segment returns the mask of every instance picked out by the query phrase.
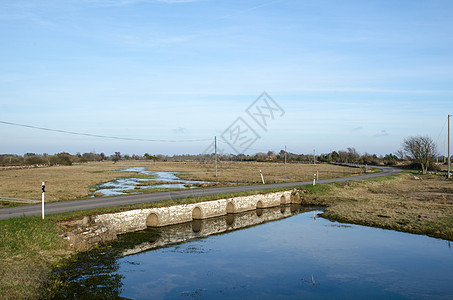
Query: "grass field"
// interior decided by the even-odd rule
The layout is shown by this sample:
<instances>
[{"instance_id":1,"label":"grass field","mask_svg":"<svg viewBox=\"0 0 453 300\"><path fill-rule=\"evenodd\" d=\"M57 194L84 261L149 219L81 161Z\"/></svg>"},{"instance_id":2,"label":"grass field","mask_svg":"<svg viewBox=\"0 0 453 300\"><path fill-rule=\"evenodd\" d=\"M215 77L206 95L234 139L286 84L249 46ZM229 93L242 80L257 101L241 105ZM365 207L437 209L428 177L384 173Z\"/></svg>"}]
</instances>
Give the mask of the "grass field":
<instances>
[{"instance_id":1,"label":"grass field","mask_svg":"<svg viewBox=\"0 0 453 300\"><path fill-rule=\"evenodd\" d=\"M46 201L49 202L67 200L71 200L86 197L91 194L90 187L96 184L113 180L117 178L131 176L132 174L128 172L118 172L118 170L125 169L119 164L108 163L102 163L86 164L70 166L59 166L39 168L23 169L0 170L0 197L5 197L37 200L41 200L41 183L46 181Z\"/></svg>"},{"instance_id":2,"label":"grass field","mask_svg":"<svg viewBox=\"0 0 453 300\"><path fill-rule=\"evenodd\" d=\"M276 183L304 181L313 180L313 176L317 171L319 179L323 179L348 176L359 173L360 169L341 166L325 164L305 164L293 163L289 164L277 163L255 162L221 162L218 164L217 177L215 177L215 164L211 162L205 163L188 162L186 163L157 163L149 169L163 171L180 171L179 178L190 180L213 181L236 183L261 183L260 169L266 183Z\"/></svg>"},{"instance_id":3,"label":"grass field","mask_svg":"<svg viewBox=\"0 0 453 300\"><path fill-rule=\"evenodd\" d=\"M221 162L218 166L218 177L215 177L215 163L180 162L120 161L116 163L110 162L91 163L69 166L58 166L41 168L0 170L0 197L4 197L37 200L41 200L41 183L46 181L46 202L63 201L84 198L93 195L95 185L123 177L140 177L136 173L119 171L132 167L145 167L149 170L158 171L179 172L180 179L211 181L223 183L261 183L260 171L261 169L266 183L313 180L313 175L317 170L319 179L348 176L359 171L359 169L325 164L312 165L302 164L263 163L247 162Z\"/></svg>"}]
</instances>

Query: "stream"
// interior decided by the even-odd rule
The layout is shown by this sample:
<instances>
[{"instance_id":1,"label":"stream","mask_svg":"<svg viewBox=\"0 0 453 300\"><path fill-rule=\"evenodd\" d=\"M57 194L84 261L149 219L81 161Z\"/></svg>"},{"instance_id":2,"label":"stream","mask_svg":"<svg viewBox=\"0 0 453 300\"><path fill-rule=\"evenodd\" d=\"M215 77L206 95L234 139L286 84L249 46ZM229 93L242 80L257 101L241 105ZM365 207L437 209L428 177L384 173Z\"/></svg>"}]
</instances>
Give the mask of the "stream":
<instances>
[{"instance_id":1,"label":"stream","mask_svg":"<svg viewBox=\"0 0 453 300\"><path fill-rule=\"evenodd\" d=\"M292 206L282 206L236 214L230 214L221 217L124 234L119 239L88 252L81 253L64 267L54 272L54 276L65 283L57 297L68 298L183 299L335 299L341 298L356 299L384 298L395 299L451 299L453 295L453 251L450 242L425 236L334 222L318 217L322 210Z\"/></svg>"}]
</instances>

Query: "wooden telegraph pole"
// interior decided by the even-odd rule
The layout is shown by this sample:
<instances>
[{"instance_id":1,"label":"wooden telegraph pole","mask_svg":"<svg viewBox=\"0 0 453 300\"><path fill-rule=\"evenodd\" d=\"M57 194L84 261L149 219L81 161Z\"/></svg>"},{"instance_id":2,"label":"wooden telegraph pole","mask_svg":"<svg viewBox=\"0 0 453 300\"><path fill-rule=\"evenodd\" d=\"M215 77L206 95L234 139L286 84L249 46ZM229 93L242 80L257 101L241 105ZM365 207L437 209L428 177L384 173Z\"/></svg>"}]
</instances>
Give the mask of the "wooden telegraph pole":
<instances>
[{"instance_id":1,"label":"wooden telegraph pole","mask_svg":"<svg viewBox=\"0 0 453 300\"><path fill-rule=\"evenodd\" d=\"M216 135L215 137L215 177L217 177L217 159L218 161L217 156L217 148Z\"/></svg>"},{"instance_id":2,"label":"wooden telegraph pole","mask_svg":"<svg viewBox=\"0 0 453 300\"><path fill-rule=\"evenodd\" d=\"M451 115L448 115L448 159L448 165L447 176L448 180L451 176L450 177L451 167L451 160L450 155L451 157L450 150L450 119Z\"/></svg>"},{"instance_id":3,"label":"wooden telegraph pole","mask_svg":"<svg viewBox=\"0 0 453 300\"><path fill-rule=\"evenodd\" d=\"M285 144L285 155L284 162L286 165L287 161L287 149Z\"/></svg>"}]
</instances>

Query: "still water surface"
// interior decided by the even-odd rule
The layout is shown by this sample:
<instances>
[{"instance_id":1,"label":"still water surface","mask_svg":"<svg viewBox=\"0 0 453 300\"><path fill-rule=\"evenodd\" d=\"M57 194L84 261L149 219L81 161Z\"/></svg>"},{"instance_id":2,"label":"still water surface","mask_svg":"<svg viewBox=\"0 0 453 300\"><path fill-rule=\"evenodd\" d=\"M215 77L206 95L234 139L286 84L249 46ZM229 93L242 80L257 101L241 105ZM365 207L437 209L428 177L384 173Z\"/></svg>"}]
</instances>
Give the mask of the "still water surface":
<instances>
[{"instance_id":1,"label":"still water surface","mask_svg":"<svg viewBox=\"0 0 453 300\"><path fill-rule=\"evenodd\" d=\"M279 207L162 228L127 234L108 246L83 254L67 268L56 273L69 284L59 294L83 299L86 295L104 297L120 297L136 299L258 299L336 299L340 298L357 299L373 298L406 299L453 299L453 250L447 241L421 236L354 225L347 225L329 221L316 216L320 211L310 211L286 207ZM274 219L280 219L275 221L253 226Z\"/></svg>"}]
</instances>

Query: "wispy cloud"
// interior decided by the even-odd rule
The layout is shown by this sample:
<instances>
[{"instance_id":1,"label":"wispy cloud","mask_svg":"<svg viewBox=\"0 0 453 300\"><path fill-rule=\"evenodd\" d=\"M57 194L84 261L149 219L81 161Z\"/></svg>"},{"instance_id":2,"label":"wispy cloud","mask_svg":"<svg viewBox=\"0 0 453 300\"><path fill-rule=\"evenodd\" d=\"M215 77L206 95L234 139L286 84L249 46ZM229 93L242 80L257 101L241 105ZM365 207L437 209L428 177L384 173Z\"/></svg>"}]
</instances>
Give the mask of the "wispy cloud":
<instances>
[{"instance_id":1,"label":"wispy cloud","mask_svg":"<svg viewBox=\"0 0 453 300\"><path fill-rule=\"evenodd\" d=\"M152 48L167 45L184 43L190 41L197 36L193 35L184 35L164 36L152 35L144 36L129 34L125 34L123 35L118 35L111 37L116 41L124 45L131 46L139 48Z\"/></svg>"},{"instance_id":2,"label":"wispy cloud","mask_svg":"<svg viewBox=\"0 0 453 300\"><path fill-rule=\"evenodd\" d=\"M172 130L174 134L178 135L187 133L187 129L183 127L179 127L177 128Z\"/></svg>"},{"instance_id":3,"label":"wispy cloud","mask_svg":"<svg viewBox=\"0 0 453 300\"><path fill-rule=\"evenodd\" d=\"M427 89L423 90L419 89L394 89L378 88L356 87L340 87L312 88L306 87L298 88L289 87L286 89L282 89L278 92L295 92L293 93L302 92L327 92L350 93L369 93L392 94L396 94L419 95L453 95L453 90L449 89Z\"/></svg>"},{"instance_id":4,"label":"wispy cloud","mask_svg":"<svg viewBox=\"0 0 453 300\"><path fill-rule=\"evenodd\" d=\"M142 3L165 3L174 4L183 3L196 2L200 0L84 0L89 3L97 6L110 7L120 7L129 6Z\"/></svg>"},{"instance_id":5,"label":"wispy cloud","mask_svg":"<svg viewBox=\"0 0 453 300\"><path fill-rule=\"evenodd\" d=\"M379 133L375 134L375 137L380 137L389 136L389 133L385 130L381 130Z\"/></svg>"},{"instance_id":6,"label":"wispy cloud","mask_svg":"<svg viewBox=\"0 0 453 300\"><path fill-rule=\"evenodd\" d=\"M182 3L193 2L200 1L198 0L157 0L157 2L172 3Z\"/></svg>"},{"instance_id":7,"label":"wispy cloud","mask_svg":"<svg viewBox=\"0 0 453 300\"><path fill-rule=\"evenodd\" d=\"M217 19L223 19L234 16L240 14L246 13L251 11L259 9L266 6L272 5L277 3L287 1L285 0L273 0L275 1L271 1L254 6L242 10L236 11L233 13L222 16ZM167 1L165 0L159 0L162 1ZM173 0L168 0L171 1Z\"/></svg>"},{"instance_id":8,"label":"wispy cloud","mask_svg":"<svg viewBox=\"0 0 453 300\"><path fill-rule=\"evenodd\" d=\"M44 18L38 14L33 12L25 11L17 11L19 12L11 13L0 13L0 21L21 22L26 22L31 23L35 25L49 27L56 27L57 25L49 20Z\"/></svg>"}]
</instances>

